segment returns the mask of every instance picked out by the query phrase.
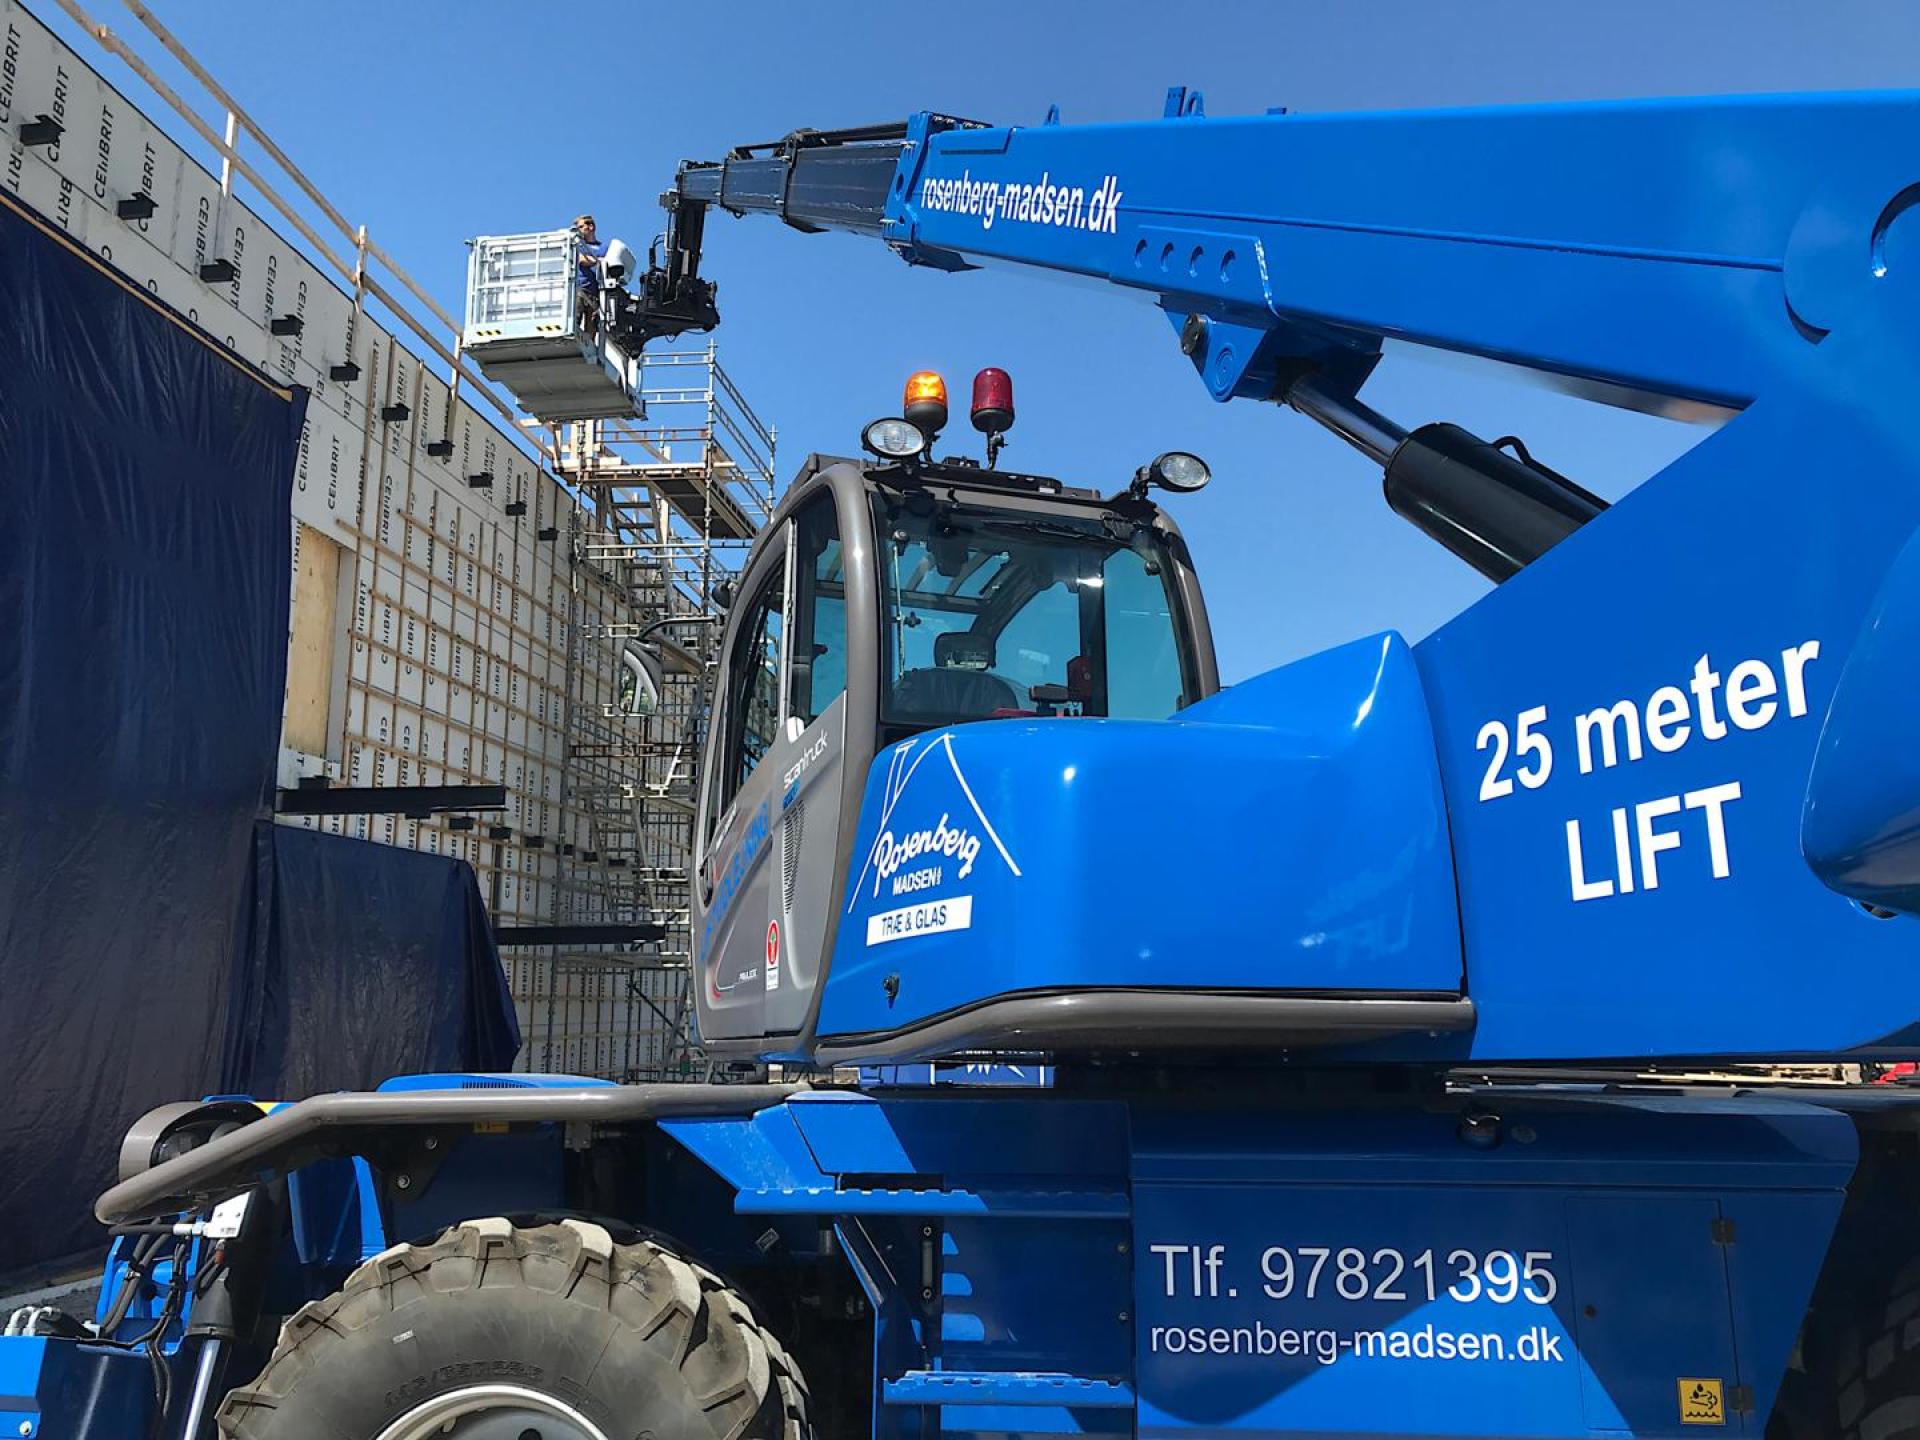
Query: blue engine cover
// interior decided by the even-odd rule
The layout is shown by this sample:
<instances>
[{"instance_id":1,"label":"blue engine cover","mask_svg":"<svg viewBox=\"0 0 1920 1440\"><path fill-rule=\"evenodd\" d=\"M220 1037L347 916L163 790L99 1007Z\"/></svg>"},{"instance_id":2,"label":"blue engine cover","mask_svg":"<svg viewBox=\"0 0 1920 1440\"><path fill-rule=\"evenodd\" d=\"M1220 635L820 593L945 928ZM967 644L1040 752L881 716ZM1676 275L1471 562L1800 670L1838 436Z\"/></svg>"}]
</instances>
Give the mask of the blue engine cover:
<instances>
[{"instance_id":1,"label":"blue engine cover","mask_svg":"<svg viewBox=\"0 0 1920 1440\"><path fill-rule=\"evenodd\" d=\"M915 737L879 754L870 773L818 1028L823 1036L895 1031L1003 994L1075 988L1148 987L1324 992L1458 992L1462 979L1459 927L1433 733L1411 651L1396 635L1378 635L1266 674L1162 722L1069 719L976 723Z\"/></svg>"}]
</instances>

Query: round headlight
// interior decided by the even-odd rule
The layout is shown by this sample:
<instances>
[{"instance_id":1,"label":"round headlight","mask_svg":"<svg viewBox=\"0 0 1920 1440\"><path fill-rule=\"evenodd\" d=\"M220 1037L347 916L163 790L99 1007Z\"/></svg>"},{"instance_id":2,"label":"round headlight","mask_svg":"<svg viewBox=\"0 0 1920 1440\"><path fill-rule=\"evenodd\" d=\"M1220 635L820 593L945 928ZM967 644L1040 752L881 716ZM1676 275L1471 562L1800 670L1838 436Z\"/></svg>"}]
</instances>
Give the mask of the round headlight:
<instances>
[{"instance_id":1,"label":"round headlight","mask_svg":"<svg viewBox=\"0 0 1920 1440\"><path fill-rule=\"evenodd\" d=\"M1210 469L1201 458L1188 452L1171 451L1160 455L1150 466L1150 478L1156 483L1170 490L1181 492L1197 491L1211 480Z\"/></svg>"},{"instance_id":2,"label":"round headlight","mask_svg":"<svg viewBox=\"0 0 1920 1440\"><path fill-rule=\"evenodd\" d=\"M922 454L927 448L927 437L919 427L906 419L889 417L876 420L868 424L862 433L862 446L876 456L894 460L907 460Z\"/></svg>"}]
</instances>

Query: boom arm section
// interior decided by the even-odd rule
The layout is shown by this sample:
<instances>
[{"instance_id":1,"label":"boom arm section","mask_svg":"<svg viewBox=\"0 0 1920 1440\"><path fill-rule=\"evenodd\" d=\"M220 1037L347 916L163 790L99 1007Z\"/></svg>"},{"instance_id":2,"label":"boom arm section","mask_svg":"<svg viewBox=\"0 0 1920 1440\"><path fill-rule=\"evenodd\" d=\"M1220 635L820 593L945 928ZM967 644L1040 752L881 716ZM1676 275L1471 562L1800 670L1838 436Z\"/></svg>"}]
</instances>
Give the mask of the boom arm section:
<instances>
[{"instance_id":1,"label":"boom arm section","mask_svg":"<svg viewBox=\"0 0 1920 1440\"><path fill-rule=\"evenodd\" d=\"M798 131L781 141L736 147L723 162L684 162L672 190L660 197L669 217L662 247L656 247L637 307L613 322L616 336L636 351L648 341L716 325L715 286L699 276L706 211L715 205L734 214L771 213L804 232L834 229L879 236L885 224L887 203L911 129L975 125L945 117L921 116L916 121L832 131Z\"/></svg>"},{"instance_id":2,"label":"boom arm section","mask_svg":"<svg viewBox=\"0 0 1920 1440\"><path fill-rule=\"evenodd\" d=\"M709 207L777 215L800 230L840 229L879 237L910 262L960 270L995 261L1103 280L1150 296L1173 316L1183 347L1214 397L1285 398L1294 379L1311 370L1329 392L1353 396L1388 338L1489 358L1559 378L1599 398L1640 405L1743 408L1795 365L1853 301L1899 205L1893 159L1920 143L1920 104L1912 94L1775 96L1381 113L1204 118L1196 95L1171 91L1164 118L1136 123L995 128L925 112L897 125L796 135L682 169L669 199L680 231Z\"/></svg>"}]
</instances>

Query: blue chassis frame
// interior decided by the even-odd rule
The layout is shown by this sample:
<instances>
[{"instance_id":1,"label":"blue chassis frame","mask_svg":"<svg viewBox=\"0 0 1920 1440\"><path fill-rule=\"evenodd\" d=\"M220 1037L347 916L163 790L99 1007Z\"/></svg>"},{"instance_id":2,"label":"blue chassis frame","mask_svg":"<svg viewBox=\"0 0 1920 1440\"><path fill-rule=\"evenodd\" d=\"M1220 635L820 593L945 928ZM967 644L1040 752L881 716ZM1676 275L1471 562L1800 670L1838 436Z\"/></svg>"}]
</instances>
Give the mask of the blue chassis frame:
<instances>
[{"instance_id":1,"label":"blue chassis frame","mask_svg":"<svg viewBox=\"0 0 1920 1440\"><path fill-rule=\"evenodd\" d=\"M664 1120L646 1135L650 1189L610 1219L661 1229L711 1266L766 1271L770 1254L804 1286L819 1264L848 1266L872 1313L871 1434L878 1440L997 1434L1683 1435L1681 1382L1711 1383L1722 1407L1721 1432L1759 1433L1770 1410L1856 1166L1857 1130L1846 1113L1785 1097L1524 1087L1379 1100L1281 1091L1218 1075L1212 1100L997 1086L812 1091L748 1116ZM332 1290L359 1260L473 1215L573 1208L560 1127L545 1125L461 1141L418 1197L397 1205L364 1159L320 1162L288 1177L290 1220L279 1280L287 1308ZM143 1433L155 1403L147 1357L64 1340L0 1339L0 1425L88 1436ZM182 1339L190 1312L170 1329L164 1351L180 1396L196 1346ZM159 1301L150 1286L118 1334L145 1330ZM126 1261L125 1237L109 1257L103 1308ZM414 1077L397 1085L445 1089L474 1077ZM1320 1249L1319 1283L1307 1294L1307 1270Z\"/></svg>"}]
</instances>

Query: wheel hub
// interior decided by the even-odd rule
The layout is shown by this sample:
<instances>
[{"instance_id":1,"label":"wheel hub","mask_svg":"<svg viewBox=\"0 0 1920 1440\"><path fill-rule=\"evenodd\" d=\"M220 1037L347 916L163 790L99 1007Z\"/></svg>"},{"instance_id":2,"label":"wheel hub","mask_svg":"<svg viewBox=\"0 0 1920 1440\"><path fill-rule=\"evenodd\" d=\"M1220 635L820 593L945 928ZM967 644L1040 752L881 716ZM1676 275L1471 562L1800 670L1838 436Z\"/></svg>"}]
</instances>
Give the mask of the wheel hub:
<instances>
[{"instance_id":1,"label":"wheel hub","mask_svg":"<svg viewBox=\"0 0 1920 1440\"><path fill-rule=\"evenodd\" d=\"M607 1435L573 1407L553 1396L522 1387L507 1385L487 1385L461 1388L428 1399L389 1423L376 1440L609 1440Z\"/></svg>"}]
</instances>

